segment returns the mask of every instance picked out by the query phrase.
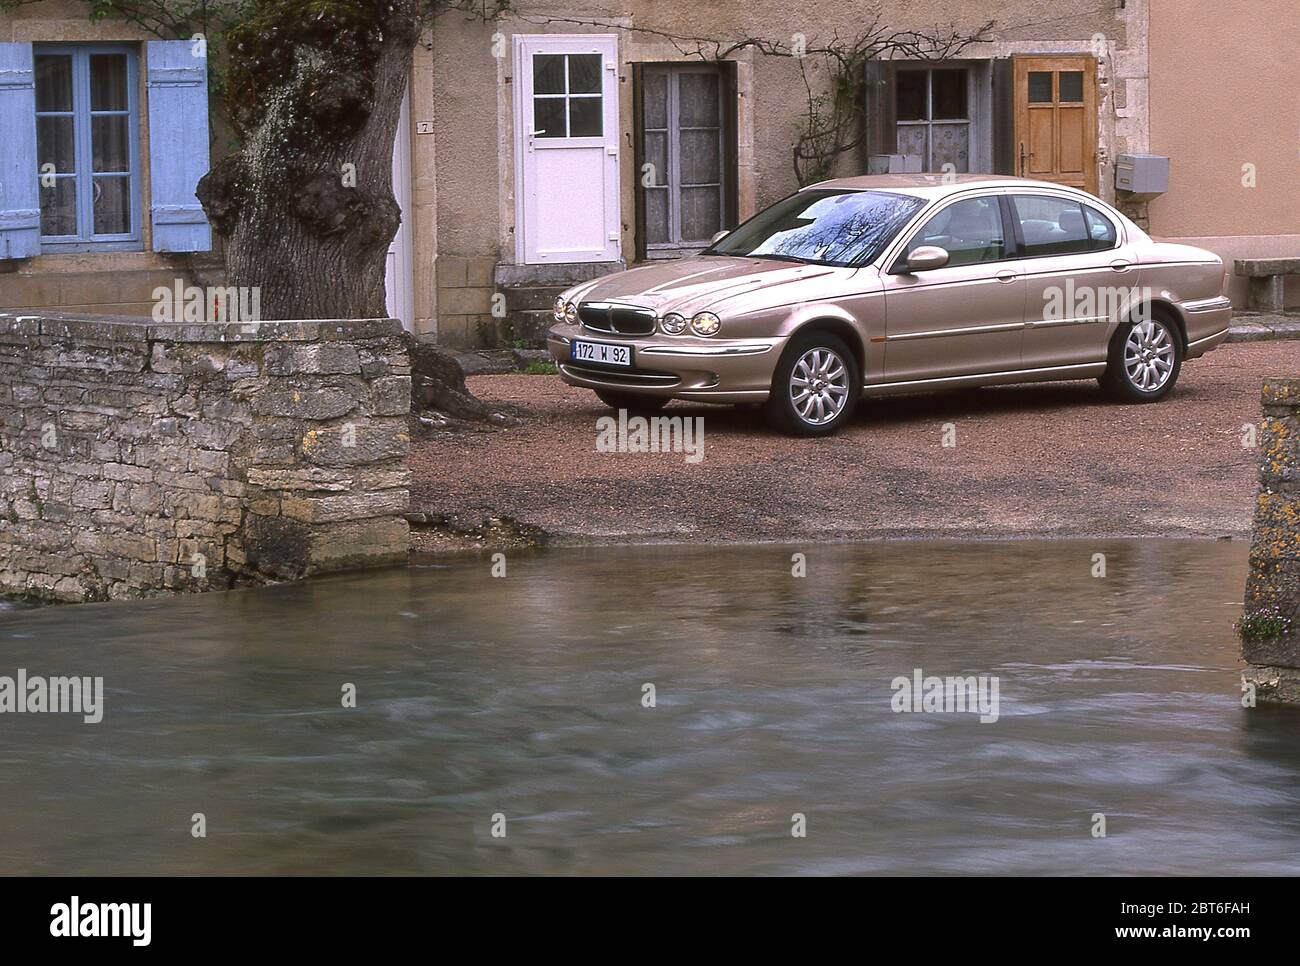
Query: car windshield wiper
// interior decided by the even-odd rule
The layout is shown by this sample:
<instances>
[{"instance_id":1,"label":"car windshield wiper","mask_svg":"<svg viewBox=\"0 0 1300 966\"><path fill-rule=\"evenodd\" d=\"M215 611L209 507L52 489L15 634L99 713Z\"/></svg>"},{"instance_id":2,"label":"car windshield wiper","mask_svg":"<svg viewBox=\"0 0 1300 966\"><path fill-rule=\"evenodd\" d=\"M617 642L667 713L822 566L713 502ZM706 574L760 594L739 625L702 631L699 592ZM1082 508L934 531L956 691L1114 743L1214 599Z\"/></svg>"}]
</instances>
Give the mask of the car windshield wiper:
<instances>
[{"instance_id":1,"label":"car windshield wiper","mask_svg":"<svg viewBox=\"0 0 1300 966\"><path fill-rule=\"evenodd\" d=\"M761 254L750 254L744 257L773 260L803 264L813 264L810 260L790 255L770 253L763 253Z\"/></svg>"}]
</instances>

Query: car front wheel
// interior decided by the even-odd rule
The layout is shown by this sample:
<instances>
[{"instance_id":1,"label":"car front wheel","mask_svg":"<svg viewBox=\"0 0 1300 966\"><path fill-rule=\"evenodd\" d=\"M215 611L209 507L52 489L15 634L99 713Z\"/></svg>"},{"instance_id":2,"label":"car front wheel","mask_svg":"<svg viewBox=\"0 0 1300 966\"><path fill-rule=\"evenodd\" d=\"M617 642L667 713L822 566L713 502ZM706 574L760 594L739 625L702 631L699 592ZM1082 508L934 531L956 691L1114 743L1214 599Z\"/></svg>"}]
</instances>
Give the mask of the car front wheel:
<instances>
[{"instance_id":1,"label":"car front wheel","mask_svg":"<svg viewBox=\"0 0 1300 966\"><path fill-rule=\"evenodd\" d=\"M1159 317L1132 321L1120 327L1112 341L1107 368L1100 381L1110 396L1118 401L1142 403L1158 401L1172 391L1180 371L1183 353L1181 337L1175 326Z\"/></svg>"},{"instance_id":2,"label":"car front wheel","mask_svg":"<svg viewBox=\"0 0 1300 966\"><path fill-rule=\"evenodd\" d=\"M834 434L851 417L859 398L861 382L855 357L842 340L828 333L816 332L797 336L791 340L777 365L767 406L769 419L777 429L795 436L818 437Z\"/></svg>"}]
</instances>

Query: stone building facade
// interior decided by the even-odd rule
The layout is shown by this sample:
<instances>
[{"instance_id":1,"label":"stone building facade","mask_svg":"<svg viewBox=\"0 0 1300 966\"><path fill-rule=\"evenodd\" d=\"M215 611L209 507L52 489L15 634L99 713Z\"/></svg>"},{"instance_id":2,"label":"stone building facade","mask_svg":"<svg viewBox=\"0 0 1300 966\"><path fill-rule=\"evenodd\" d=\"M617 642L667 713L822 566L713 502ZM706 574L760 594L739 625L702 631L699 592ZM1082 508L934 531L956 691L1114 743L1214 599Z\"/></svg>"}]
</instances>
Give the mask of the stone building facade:
<instances>
[{"instance_id":1,"label":"stone building facade","mask_svg":"<svg viewBox=\"0 0 1300 966\"><path fill-rule=\"evenodd\" d=\"M395 187L405 217L389 255L389 312L420 338L461 346L535 338L559 287L644 259L681 256L799 186L792 156L810 106L836 79L821 49L835 42L851 44L876 22L882 35L908 31L979 39L927 61L904 49L866 65L857 144L834 161L831 174L857 174L885 165L1020 174L1077 184L1126 209L1154 234L1201 243L1226 259L1300 254L1300 200L1294 108L1300 27L1290 0L1214 5L1195 0L1120 0L1073 6L1041 0L966 0L786 3L775 0L609 3L605 0L526 0L493 17L453 10L438 16L417 47L395 152ZM216 283L219 261L200 238L158 245L153 222L163 179L151 167L194 152L159 152L150 145L173 134L148 108L169 90L169 76L145 32L111 19L89 22L85 0L40 0L0 14L0 55L56 58L101 44L134 63L136 215L142 231L106 250L74 251L51 244L32 257L0 258L0 308L147 314L156 286ZM1115 188L1118 156L1152 153L1170 158L1168 190L1154 197L1127 196ZM1231 278L1228 291L1244 306L1245 280ZM1300 306L1300 278L1291 278L1286 302ZM5 123L5 89L0 83L0 125Z\"/></svg>"}]
</instances>

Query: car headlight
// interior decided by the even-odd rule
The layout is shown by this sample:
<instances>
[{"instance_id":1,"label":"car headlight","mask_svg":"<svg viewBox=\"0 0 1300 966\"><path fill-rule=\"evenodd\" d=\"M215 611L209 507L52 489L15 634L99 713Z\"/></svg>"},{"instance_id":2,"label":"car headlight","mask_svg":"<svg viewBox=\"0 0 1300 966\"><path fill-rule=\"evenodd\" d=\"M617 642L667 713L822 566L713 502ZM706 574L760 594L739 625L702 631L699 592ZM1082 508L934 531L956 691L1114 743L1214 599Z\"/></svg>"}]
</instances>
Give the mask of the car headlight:
<instances>
[{"instance_id":1,"label":"car headlight","mask_svg":"<svg viewBox=\"0 0 1300 966\"><path fill-rule=\"evenodd\" d=\"M692 331L698 336L707 337L715 335L720 329L721 322L717 315L709 312L700 312L691 319L690 326Z\"/></svg>"},{"instance_id":2,"label":"car headlight","mask_svg":"<svg viewBox=\"0 0 1300 966\"><path fill-rule=\"evenodd\" d=\"M675 335L680 334L686 329L687 321L685 317L677 313L667 313L660 321L660 329L667 334Z\"/></svg>"},{"instance_id":3,"label":"car headlight","mask_svg":"<svg viewBox=\"0 0 1300 966\"><path fill-rule=\"evenodd\" d=\"M564 320L570 324L578 324L578 309L576 304L572 302L565 303L563 314Z\"/></svg>"},{"instance_id":4,"label":"car headlight","mask_svg":"<svg viewBox=\"0 0 1300 966\"><path fill-rule=\"evenodd\" d=\"M561 322L565 321L566 301L562 296L556 298L553 307L553 317L556 322Z\"/></svg>"}]
</instances>

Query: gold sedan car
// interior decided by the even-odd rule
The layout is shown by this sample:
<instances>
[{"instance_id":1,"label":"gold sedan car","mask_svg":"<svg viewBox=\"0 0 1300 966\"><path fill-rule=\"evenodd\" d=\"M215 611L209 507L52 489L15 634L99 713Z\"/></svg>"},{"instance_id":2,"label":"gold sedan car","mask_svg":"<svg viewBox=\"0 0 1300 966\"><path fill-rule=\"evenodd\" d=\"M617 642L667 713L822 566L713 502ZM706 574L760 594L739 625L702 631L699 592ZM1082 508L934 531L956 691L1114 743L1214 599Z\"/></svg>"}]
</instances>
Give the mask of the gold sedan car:
<instances>
[{"instance_id":1,"label":"gold sedan car","mask_svg":"<svg viewBox=\"0 0 1300 966\"><path fill-rule=\"evenodd\" d=\"M1050 183L991 176L896 175L849 178L810 185L714 240L699 256L642 266L574 286L557 299L547 344L566 383L592 389L609 406L646 412L675 399L725 403L763 403L774 425L797 435L832 434L850 418L861 397L963 386L1096 378L1113 397L1126 402L1154 402L1172 391L1183 362L1200 356L1226 340L1231 312L1221 259L1209 251L1154 240L1114 208L1084 192Z\"/></svg>"}]
</instances>

